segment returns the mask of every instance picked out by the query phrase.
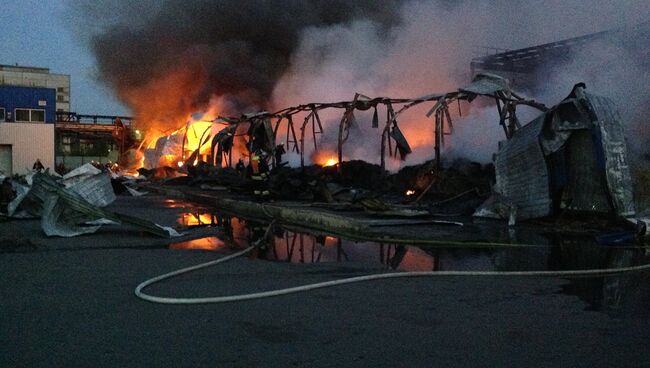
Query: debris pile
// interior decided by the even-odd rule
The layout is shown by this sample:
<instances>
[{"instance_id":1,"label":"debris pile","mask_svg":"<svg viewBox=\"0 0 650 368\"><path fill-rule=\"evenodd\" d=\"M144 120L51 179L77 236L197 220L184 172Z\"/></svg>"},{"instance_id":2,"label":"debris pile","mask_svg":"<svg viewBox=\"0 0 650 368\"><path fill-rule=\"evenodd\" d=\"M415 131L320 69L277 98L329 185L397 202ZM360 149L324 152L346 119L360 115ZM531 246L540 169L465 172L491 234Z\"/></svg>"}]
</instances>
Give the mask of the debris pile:
<instances>
[{"instance_id":1,"label":"debris pile","mask_svg":"<svg viewBox=\"0 0 650 368\"><path fill-rule=\"evenodd\" d=\"M21 184L18 180L3 179L3 192L2 201L8 203L1 209L6 217L13 218L41 218L41 227L47 236L71 237L95 232L103 225L128 223L157 236L169 237L180 236L174 229L161 226L149 221L102 209L116 199L110 176L90 164L86 164L61 177L49 174L50 172L29 174ZM11 191L7 184L11 184Z\"/></svg>"}]
</instances>

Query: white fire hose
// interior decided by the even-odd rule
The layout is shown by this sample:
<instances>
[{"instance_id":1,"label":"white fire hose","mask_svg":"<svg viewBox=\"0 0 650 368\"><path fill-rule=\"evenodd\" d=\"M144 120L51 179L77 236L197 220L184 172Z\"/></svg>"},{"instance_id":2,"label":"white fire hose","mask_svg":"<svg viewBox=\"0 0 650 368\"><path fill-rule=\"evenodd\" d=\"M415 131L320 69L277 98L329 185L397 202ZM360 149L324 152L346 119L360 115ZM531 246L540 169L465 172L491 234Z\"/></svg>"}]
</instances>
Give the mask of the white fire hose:
<instances>
[{"instance_id":1,"label":"white fire hose","mask_svg":"<svg viewBox=\"0 0 650 368\"><path fill-rule=\"evenodd\" d=\"M348 278L268 291L245 294L225 296L190 298L160 297L147 294L142 291L146 287L163 280L228 261L246 254L257 246L253 245L239 252L216 260L181 269L152 278L143 282L136 287L135 294L138 298L155 303L170 304L189 304L222 303L259 299L302 292L317 289L373 280L394 278L419 277L466 276L504 276L527 277L581 277L610 275L650 270L650 264L626 267L601 269L579 270L544 271L437 271L415 272L399 272L374 274Z\"/></svg>"}]
</instances>

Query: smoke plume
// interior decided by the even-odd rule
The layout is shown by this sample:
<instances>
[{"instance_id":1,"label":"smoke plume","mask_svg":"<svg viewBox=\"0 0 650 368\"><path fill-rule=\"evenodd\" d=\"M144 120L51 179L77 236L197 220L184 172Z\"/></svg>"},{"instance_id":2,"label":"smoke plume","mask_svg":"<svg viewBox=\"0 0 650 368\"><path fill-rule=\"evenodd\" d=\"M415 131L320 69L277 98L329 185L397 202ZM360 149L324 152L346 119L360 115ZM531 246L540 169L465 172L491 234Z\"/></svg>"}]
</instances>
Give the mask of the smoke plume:
<instances>
[{"instance_id":1,"label":"smoke plume","mask_svg":"<svg viewBox=\"0 0 650 368\"><path fill-rule=\"evenodd\" d=\"M298 44L302 31L309 26L326 27L345 23L355 19L367 19L382 27L388 27L396 23L397 0L382 1L380 7L370 0L353 1L339 0L294 0L278 2L259 0L232 1L222 0L211 1L203 0L144 2L135 8L131 1L123 0L102 5L80 1L75 4L93 18L106 14L112 14L103 25L94 27L95 33L87 40L97 60L99 74L136 113L150 119L177 124L175 120L197 109L204 108L216 97L222 101L222 109L228 109L233 113L249 110L267 108L269 99L276 82L284 73L289 65L289 60Z\"/></svg>"},{"instance_id":2,"label":"smoke plume","mask_svg":"<svg viewBox=\"0 0 650 368\"><path fill-rule=\"evenodd\" d=\"M70 0L84 17L93 20L87 40L97 59L99 75L138 116L172 128L192 111L211 108L226 114L258 109L278 109L303 103L348 100L357 92L370 96L413 97L434 92L447 92L469 83L469 61L484 52L483 46L516 49L640 23L650 19L650 9L644 0L613 2L609 0L487 1L409 0L370 1L322 0L263 1L190 0L186 1L114 1L104 5L86 0ZM648 69L638 66L638 58L619 46L608 44L572 55L565 67L556 67L537 91L534 97L549 105L555 104L578 82L585 82L591 91L615 98L625 119L638 119L647 101ZM502 136L495 108L462 105L463 117L454 114L456 132L448 140L448 152L487 162ZM433 122L423 116L429 106L405 114L400 122L403 131L415 149L410 162L432 158ZM346 157L378 161L379 133L368 126L371 115L359 113L360 131L351 135ZM327 130L335 134L340 113L323 112ZM322 137L326 146L335 139L326 134ZM619 62L613 72L613 59Z\"/></svg>"}]
</instances>

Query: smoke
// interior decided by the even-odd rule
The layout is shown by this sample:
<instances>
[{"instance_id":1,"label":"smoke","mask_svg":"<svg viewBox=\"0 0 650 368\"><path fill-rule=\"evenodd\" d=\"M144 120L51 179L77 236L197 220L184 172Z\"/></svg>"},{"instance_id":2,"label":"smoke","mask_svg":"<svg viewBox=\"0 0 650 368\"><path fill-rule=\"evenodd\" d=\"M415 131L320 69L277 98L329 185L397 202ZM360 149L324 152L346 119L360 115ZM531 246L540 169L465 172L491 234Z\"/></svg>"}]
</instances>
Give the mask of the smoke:
<instances>
[{"instance_id":1,"label":"smoke","mask_svg":"<svg viewBox=\"0 0 650 368\"><path fill-rule=\"evenodd\" d=\"M289 106L308 101L350 100L356 91L370 96L411 97L437 92L452 91L470 82L470 60L484 52L482 46L509 49L523 48L638 23L650 19L650 11L644 1L613 2L602 0L575 0L571 1L490 1L476 2L410 1L403 3L399 13L401 22L386 33L372 22L362 20L334 26L313 26L302 32L299 45L291 59L291 66L278 82L273 95L273 106ZM626 119L635 127L639 125L639 111L647 102L648 69L638 66L643 57L631 54L621 47L596 45L567 57L568 62L542 72L538 90L524 92L551 107L567 95L575 83L584 81L592 92L614 98ZM499 140L505 139L495 107L475 102L470 106L464 105L462 117L452 109L455 131L447 140L445 155L450 158L461 156L483 162L489 162ZM423 109L414 109L401 117L400 126L414 149L407 164L433 158L433 120L425 117L428 106ZM362 127L356 138L344 148L347 158L361 158L373 162L379 161L379 131ZM330 136L324 138L333 146L340 116L335 116L328 120ZM520 117L525 123L540 113L536 110L521 108ZM360 119L368 128L370 116ZM394 160L390 167L395 170L401 164Z\"/></svg>"},{"instance_id":2,"label":"smoke","mask_svg":"<svg viewBox=\"0 0 650 368\"><path fill-rule=\"evenodd\" d=\"M100 3L79 0L72 3L88 18L104 20L88 28L94 33L87 40L97 60L99 77L113 88L121 99L140 116L163 123L176 124L176 120L197 109L204 108L216 97L226 112L238 113L242 111L267 108L269 99L276 82L285 72L303 30L309 26L329 26L346 23L354 19L368 19L384 29L396 23L397 0L383 1L381 6L374 6L371 0L352 1L340 0L295 0L276 2L261 0L233 1L220 0L162 1L147 1L138 5L128 0Z\"/></svg>"},{"instance_id":3,"label":"smoke","mask_svg":"<svg viewBox=\"0 0 650 368\"><path fill-rule=\"evenodd\" d=\"M92 22L87 40L97 59L99 75L138 116L171 128L191 112L201 108L233 114L259 109L273 110L304 103L350 100L356 91L369 96L411 97L437 92L451 91L470 82L469 61L481 53L483 46L516 49L643 22L650 19L650 9L644 0L614 2L610 0L484 1L414 0L370 1L320 0L275 2L259 0L239 1L114 1L102 6L87 0L72 0L71 4ZM549 105L555 104L569 92L574 83L584 81L591 92L613 96L621 107L624 118L636 121L647 102L648 73L625 48L609 45L573 55L568 64L554 69L534 97ZM495 108L462 105L463 117L453 114L455 134L447 138L447 153L488 162L499 138L504 139ZM400 117L400 127L415 150L407 164L432 158L433 121L425 117L426 107L416 108ZM371 112L357 113L358 126L345 146L345 157L378 162L380 130L370 128ZM326 125L320 146L334 149L340 112L325 111L321 115Z\"/></svg>"}]
</instances>

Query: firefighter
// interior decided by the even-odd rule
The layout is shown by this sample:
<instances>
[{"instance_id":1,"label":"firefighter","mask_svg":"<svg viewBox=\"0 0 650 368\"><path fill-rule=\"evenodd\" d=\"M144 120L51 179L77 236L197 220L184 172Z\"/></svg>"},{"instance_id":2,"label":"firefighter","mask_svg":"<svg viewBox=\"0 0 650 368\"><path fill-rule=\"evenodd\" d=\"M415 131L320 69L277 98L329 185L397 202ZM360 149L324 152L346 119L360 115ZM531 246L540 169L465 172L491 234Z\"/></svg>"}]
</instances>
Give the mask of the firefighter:
<instances>
[{"instance_id":1,"label":"firefighter","mask_svg":"<svg viewBox=\"0 0 650 368\"><path fill-rule=\"evenodd\" d=\"M246 169L244 162L242 158L240 158L237 163L235 168L240 177L243 178L245 177Z\"/></svg>"},{"instance_id":2,"label":"firefighter","mask_svg":"<svg viewBox=\"0 0 650 368\"><path fill-rule=\"evenodd\" d=\"M263 151L258 149L251 156L249 169L251 178L253 181L253 191L255 198L258 202L262 202L268 200L270 193L268 189L269 169L267 162L266 153Z\"/></svg>"},{"instance_id":3,"label":"firefighter","mask_svg":"<svg viewBox=\"0 0 650 368\"><path fill-rule=\"evenodd\" d=\"M282 162L282 155L286 153L286 150L284 149L284 145L285 144L281 143L280 144L276 146L274 151L275 161L275 168L280 167Z\"/></svg>"},{"instance_id":4,"label":"firefighter","mask_svg":"<svg viewBox=\"0 0 650 368\"><path fill-rule=\"evenodd\" d=\"M32 170L39 173L43 171L45 169L43 165L40 160L41 159L38 159L34 162Z\"/></svg>"}]
</instances>

